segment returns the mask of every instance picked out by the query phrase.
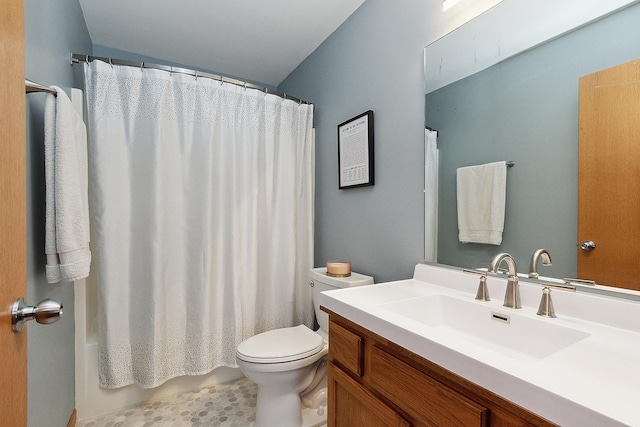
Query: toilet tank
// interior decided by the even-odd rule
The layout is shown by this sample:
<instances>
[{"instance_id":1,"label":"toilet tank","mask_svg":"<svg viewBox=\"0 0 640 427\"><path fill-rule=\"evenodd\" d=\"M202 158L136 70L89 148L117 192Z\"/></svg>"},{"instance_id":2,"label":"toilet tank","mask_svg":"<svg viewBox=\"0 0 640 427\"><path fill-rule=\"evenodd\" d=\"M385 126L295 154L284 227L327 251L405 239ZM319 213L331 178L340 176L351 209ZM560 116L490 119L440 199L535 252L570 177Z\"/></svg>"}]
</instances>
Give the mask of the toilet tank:
<instances>
[{"instance_id":1,"label":"toilet tank","mask_svg":"<svg viewBox=\"0 0 640 427\"><path fill-rule=\"evenodd\" d=\"M374 284L373 277L353 272L349 277L331 277L326 274L326 267L319 267L311 270L310 275L310 284L312 287L312 296L316 317L320 328L317 332L326 339L328 332L328 314L320 310L319 299L319 293L324 291L336 289Z\"/></svg>"}]
</instances>

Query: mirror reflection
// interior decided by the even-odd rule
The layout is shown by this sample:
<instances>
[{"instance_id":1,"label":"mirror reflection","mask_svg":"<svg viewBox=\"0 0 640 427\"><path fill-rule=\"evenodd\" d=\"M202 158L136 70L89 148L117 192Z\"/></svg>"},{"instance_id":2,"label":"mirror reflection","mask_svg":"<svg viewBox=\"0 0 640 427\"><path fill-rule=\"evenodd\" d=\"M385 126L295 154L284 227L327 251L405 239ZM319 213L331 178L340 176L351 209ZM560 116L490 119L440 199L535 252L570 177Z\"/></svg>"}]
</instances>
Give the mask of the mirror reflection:
<instances>
[{"instance_id":1,"label":"mirror reflection","mask_svg":"<svg viewBox=\"0 0 640 427\"><path fill-rule=\"evenodd\" d=\"M517 262L519 273L527 273L532 255L537 249L546 248L554 261L550 266L538 265L539 276L558 277L578 277L579 238L578 233L578 204L579 78L584 76L640 58L637 24L640 20L640 3L631 6L541 45L521 53L475 74L428 93L426 97L426 125L438 131L439 169L437 261L441 263L469 268L486 267L490 259L498 252L509 252ZM462 243L458 240L456 193L456 168L505 160L515 162L515 167L508 169L505 220L502 243L498 245ZM640 180L639 166L628 171ZM634 241L619 243L616 251L625 251L624 243L631 245ZM611 144L609 155L620 156L616 151L616 144ZM631 267L640 277L640 263ZM622 287L631 287L626 283L605 283ZM430 61L428 47L425 51L425 63ZM612 188L618 185L618 181L605 183Z\"/></svg>"}]
</instances>

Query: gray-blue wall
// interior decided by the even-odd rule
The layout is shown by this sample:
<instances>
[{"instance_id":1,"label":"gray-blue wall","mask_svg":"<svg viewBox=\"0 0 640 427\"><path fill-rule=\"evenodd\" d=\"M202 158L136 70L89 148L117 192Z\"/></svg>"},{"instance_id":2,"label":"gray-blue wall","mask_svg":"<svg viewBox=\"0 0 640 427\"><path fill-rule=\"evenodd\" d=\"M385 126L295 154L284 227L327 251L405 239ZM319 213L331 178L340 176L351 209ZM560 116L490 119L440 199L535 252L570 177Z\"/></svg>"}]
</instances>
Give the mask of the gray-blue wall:
<instances>
[{"instance_id":1,"label":"gray-blue wall","mask_svg":"<svg viewBox=\"0 0 640 427\"><path fill-rule=\"evenodd\" d=\"M28 303L34 304L45 298L59 299L64 305L64 315L60 321L51 325L39 325L32 321L28 326L28 425L35 427L66 427L75 405L74 362L74 292L72 283L48 284L45 277L44 230L45 204L43 121L44 94L28 94L27 99L27 250L28 270L27 297ZM27 78L47 86L52 85L60 86L68 92L71 87L82 87L81 68L69 66L69 53L74 52L91 52L91 41L77 0L25 0L25 57Z\"/></svg>"},{"instance_id":2,"label":"gray-blue wall","mask_svg":"<svg viewBox=\"0 0 640 427\"><path fill-rule=\"evenodd\" d=\"M526 272L533 252L539 248L547 248L553 257L553 266L538 269L542 275L558 277L575 277L577 265L578 77L640 57L638 26L640 19L640 5L635 5L567 35L507 60L486 70L426 95L426 123L439 131L440 167L438 262L466 267L486 267L492 256L499 252L510 252L516 260L520 271ZM500 160L515 160L516 166L508 170L506 215L503 241L500 246L459 243L457 236L456 187L456 168Z\"/></svg>"},{"instance_id":3,"label":"gray-blue wall","mask_svg":"<svg viewBox=\"0 0 640 427\"><path fill-rule=\"evenodd\" d=\"M353 261L353 270L371 275L379 282L412 277L414 265L423 259L424 211L424 131L423 48L428 37L425 21L428 12L425 0L368 0L290 75L277 89L315 103L316 155L315 264L322 267L328 259L344 258ZM375 186L338 190L337 125L368 110L374 110L375 156Z\"/></svg>"}]
</instances>

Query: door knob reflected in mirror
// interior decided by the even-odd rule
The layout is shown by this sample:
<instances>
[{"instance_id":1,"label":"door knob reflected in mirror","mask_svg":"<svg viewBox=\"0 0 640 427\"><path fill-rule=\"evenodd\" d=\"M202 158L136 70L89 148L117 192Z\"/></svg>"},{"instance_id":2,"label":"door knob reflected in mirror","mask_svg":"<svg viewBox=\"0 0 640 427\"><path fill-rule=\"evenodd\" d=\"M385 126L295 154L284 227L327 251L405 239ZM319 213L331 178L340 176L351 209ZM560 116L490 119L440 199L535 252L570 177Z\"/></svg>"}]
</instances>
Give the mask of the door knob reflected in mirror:
<instances>
[{"instance_id":1,"label":"door knob reflected in mirror","mask_svg":"<svg viewBox=\"0 0 640 427\"><path fill-rule=\"evenodd\" d=\"M34 319L39 323L44 324L50 324L58 321L63 313L63 305L59 302L48 298L39 302L36 306L27 306L23 298L18 298L14 303L12 307L12 328L14 332L19 332L23 330L24 322Z\"/></svg>"},{"instance_id":2,"label":"door knob reflected in mirror","mask_svg":"<svg viewBox=\"0 0 640 427\"><path fill-rule=\"evenodd\" d=\"M580 244L581 249L584 251L585 251L589 252L594 250L596 246L594 242L590 240L586 240Z\"/></svg>"}]
</instances>

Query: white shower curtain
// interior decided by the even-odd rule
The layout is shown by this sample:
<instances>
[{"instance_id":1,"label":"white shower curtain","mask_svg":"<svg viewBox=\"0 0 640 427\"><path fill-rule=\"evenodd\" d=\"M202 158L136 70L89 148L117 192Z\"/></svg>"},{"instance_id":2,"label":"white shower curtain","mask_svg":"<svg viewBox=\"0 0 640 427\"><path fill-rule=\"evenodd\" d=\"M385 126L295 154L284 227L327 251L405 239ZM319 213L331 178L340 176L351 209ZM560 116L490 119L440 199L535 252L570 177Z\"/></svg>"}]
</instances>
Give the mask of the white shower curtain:
<instances>
[{"instance_id":1,"label":"white shower curtain","mask_svg":"<svg viewBox=\"0 0 640 427\"><path fill-rule=\"evenodd\" d=\"M175 376L204 374L220 366L235 366L235 346L249 336L273 328L314 323L308 275L313 265L313 222L314 154L312 127L313 107L241 87L205 78L134 67L114 66L96 60L84 66L90 129L90 164L93 198L93 220L99 300L100 385L109 389L135 383L150 389Z\"/></svg>"},{"instance_id":2,"label":"white shower curtain","mask_svg":"<svg viewBox=\"0 0 640 427\"><path fill-rule=\"evenodd\" d=\"M425 133L425 261L430 262L437 262L437 238L438 216L438 170L439 162L437 144L437 131L432 131L426 128Z\"/></svg>"}]
</instances>

